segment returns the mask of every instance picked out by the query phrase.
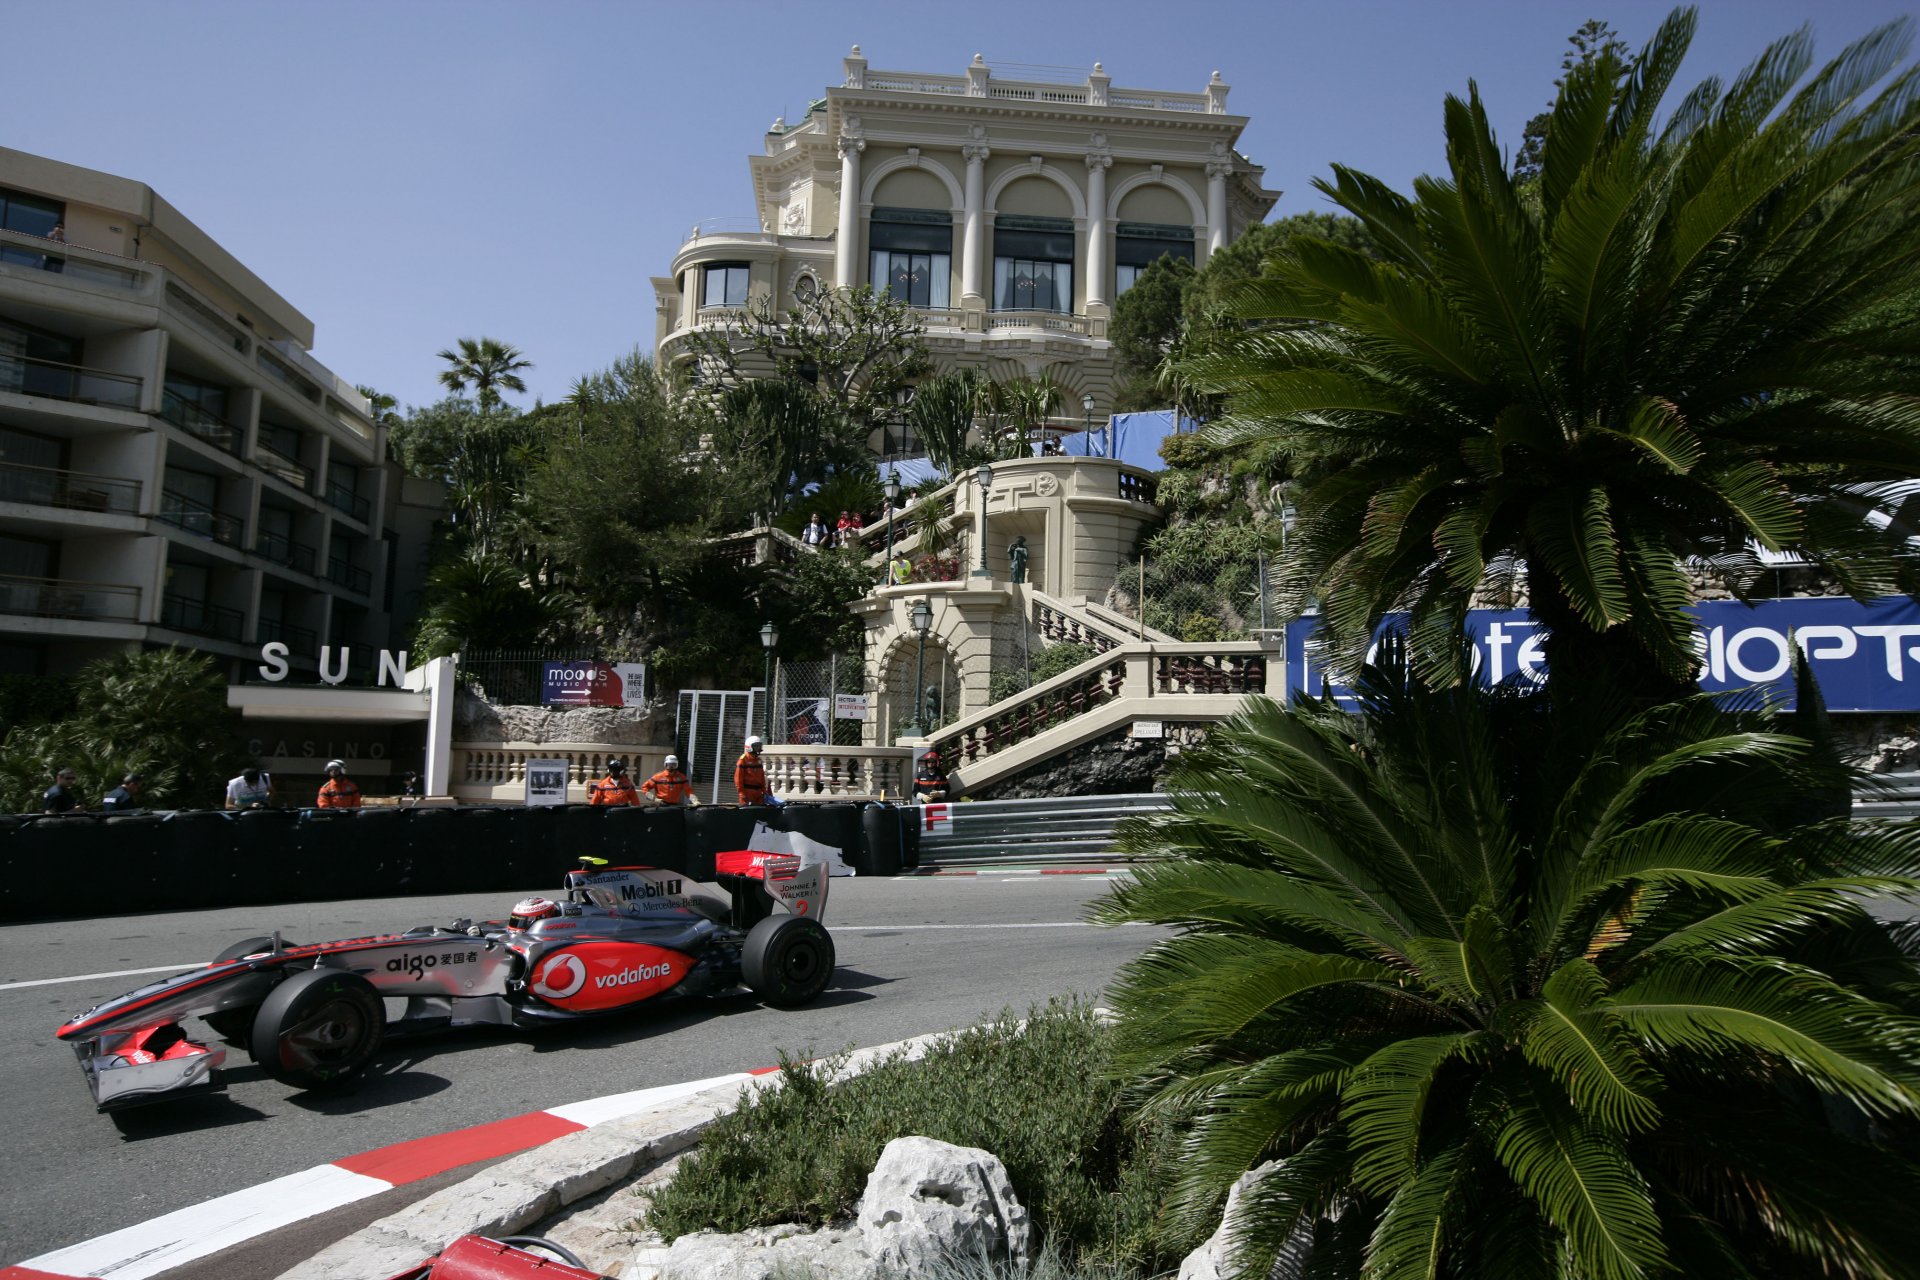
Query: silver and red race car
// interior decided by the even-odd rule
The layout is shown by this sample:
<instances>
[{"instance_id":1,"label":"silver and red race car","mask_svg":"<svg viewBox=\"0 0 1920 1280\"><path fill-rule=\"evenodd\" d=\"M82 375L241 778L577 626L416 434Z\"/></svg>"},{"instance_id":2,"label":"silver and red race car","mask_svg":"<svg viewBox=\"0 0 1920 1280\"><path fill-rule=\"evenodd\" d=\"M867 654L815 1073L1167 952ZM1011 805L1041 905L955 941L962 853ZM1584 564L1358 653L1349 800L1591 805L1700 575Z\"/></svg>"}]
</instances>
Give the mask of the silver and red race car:
<instances>
[{"instance_id":1,"label":"silver and red race car","mask_svg":"<svg viewBox=\"0 0 1920 1280\"><path fill-rule=\"evenodd\" d=\"M196 1016L227 1044L246 1047L266 1075L303 1090L343 1085L361 1073L390 1032L484 1025L530 1028L616 1013L648 1001L728 992L743 984L770 1004L791 1008L821 994L834 972L834 945L821 920L827 897L828 867L792 854L743 851L717 855L715 885L696 881L677 871L645 867L611 868L591 857L567 875L562 899L531 898L519 903L506 920L419 927L400 933L297 946L275 935L238 941L210 963L104 1002L73 1018L56 1033L75 1049L97 1108L105 1111L218 1089L226 1052L191 1036L182 1021ZM389 1017L388 1002L405 1002L398 1016Z\"/></svg>"}]
</instances>

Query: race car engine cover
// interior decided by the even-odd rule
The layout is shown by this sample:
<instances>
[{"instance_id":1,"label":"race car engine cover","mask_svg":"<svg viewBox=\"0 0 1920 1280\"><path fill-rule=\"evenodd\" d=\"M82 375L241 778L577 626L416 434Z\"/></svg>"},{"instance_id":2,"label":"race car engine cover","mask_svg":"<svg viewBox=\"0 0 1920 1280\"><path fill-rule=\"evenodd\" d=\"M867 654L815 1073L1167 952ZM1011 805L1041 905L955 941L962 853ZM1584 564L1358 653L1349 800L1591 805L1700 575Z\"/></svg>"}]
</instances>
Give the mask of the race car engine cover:
<instances>
[{"instance_id":1,"label":"race car engine cover","mask_svg":"<svg viewBox=\"0 0 1920 1280\"><path fill-rule=\"evenodd\" d=\"M630 1005L675 987L696 964L696 958L677 951L640 942L595 939L546 954L535 963L528 976L527 994L557 1008L580 1012L600 1011Z\"/></svg>"}]
</instances>

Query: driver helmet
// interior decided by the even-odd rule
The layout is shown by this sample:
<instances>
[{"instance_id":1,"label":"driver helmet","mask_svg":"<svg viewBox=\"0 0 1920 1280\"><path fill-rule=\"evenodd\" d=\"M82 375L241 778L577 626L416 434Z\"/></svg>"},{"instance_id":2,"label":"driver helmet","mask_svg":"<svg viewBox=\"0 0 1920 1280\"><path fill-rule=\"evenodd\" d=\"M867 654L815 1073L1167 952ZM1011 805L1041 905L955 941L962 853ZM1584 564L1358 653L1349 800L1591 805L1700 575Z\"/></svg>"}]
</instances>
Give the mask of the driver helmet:
<instances>
[{"instance_id":1,"label":"driver helmet","mask_svg":"<svg viewBox=\"0 0 1920 1280\"><path fill-rule=\"evenodd\" d=\"M664 767L670 769L678 768L680 763L677 755L669 754L664 758Z\"/></svg>"},{"instance_id":2,"label":"driver helmet","mask_svg":"<svg viewBox=\"0 0 1920 1280\"><path fill-rule=\"evenodd\" d=\"M607 764L608 774L617 776L624 773L627 767L626 762L621 758L616 757L609 760Z\"/></svg>"},{"instance_id":3,"label":"driver helmet","mask_svg":"<svg viewBox=\"0 0 1920 1280\"><path fill-rule=\"evenodd\" d=\"M531 927L535 922L558 915L560 911L559 905L551 899L539 896L535 896L517 902L510 913L508 923L511 928L524 929Z\"/></svg>"}]
</instances>

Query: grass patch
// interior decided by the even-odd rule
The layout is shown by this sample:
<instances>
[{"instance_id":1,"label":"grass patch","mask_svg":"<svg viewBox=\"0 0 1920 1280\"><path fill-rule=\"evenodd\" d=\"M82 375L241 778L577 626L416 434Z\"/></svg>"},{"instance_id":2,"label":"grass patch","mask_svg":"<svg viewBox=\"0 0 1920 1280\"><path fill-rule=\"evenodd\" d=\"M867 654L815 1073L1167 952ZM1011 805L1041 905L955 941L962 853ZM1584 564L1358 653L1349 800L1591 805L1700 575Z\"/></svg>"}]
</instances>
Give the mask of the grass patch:
<instances>
[{"instance_id":1,"label":"grass patch","mask_svg":"<svg viewBox=\"0 0 1920 1280\"><path fill-rule=\"evenodd\" d=\"M714 1124L649 1206L645 1224L669 1240L701 1228L730 1232L791 1221L817 1226L850 1219L884 1145L898 1136L919 1135L994 1152L1003 1163L1049 1254L1067 1264L1122 1276L1158 1274L1172 1268L1201 1240L1171 1237L1159 1209L1179 1151L1179 1134L1162 1125L1128 1120L1118 1086L1108 1075L1109 1033L1083 1000L1055 1000L1019 1019L1009 1010L990 1022L952 1034L928 1048L917 1062L896 1053L850 1081L830 1084L846 1056L810 1064L781 1055L783 1087L754 1096Z\"/></svg>"}]
</instances>

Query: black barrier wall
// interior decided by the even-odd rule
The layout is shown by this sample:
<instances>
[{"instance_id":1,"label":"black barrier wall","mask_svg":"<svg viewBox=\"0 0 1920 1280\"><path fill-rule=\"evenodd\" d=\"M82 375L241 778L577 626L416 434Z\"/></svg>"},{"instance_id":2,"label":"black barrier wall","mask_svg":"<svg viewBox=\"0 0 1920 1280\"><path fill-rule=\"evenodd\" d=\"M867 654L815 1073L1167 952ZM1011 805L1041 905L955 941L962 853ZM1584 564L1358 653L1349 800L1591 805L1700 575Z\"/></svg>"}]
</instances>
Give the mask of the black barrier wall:
<instances>
[{"instance_id":1,"label":"black barrier wall","mask_svg":"<svg viewBox=\"0 0 1920 1280\"><path fill-rule=\"evenodd\" d=\"M918 863L912 810L887 805L828 804L677 809L573 806L329 810L196 811L116 816L0 817L0 922L358 898L484 892L553 891L581 856L669 868L699 880L713 879L716 854L749 847L759 825L831 848L859 875L889 875Z\"/></svg>"}]
</instances>

